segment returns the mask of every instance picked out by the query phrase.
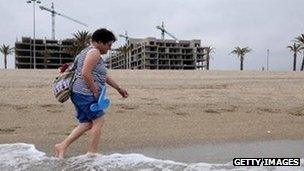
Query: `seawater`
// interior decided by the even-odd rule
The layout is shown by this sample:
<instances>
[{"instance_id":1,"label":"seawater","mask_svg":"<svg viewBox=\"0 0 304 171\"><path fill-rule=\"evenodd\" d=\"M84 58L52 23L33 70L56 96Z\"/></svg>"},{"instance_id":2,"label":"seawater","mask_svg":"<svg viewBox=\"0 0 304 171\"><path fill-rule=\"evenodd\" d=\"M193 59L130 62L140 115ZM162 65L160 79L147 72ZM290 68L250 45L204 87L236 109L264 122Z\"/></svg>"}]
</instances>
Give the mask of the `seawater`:
<instances>
[{"instance_id":1,"label":"seawater","mask_svg":"<svg viewBox=\"0 0 304 171\"><path fill-rule=\"evenodd\" d=\"M100 170L121 171L132 171L136 170L149 171L171 171L169 170L178 171L186 171L231 170L283 170L281 171L290 170L304 170L304 159L301 159L301 166L295 167L262 167L264 166L256 167L234 167L231 162L220 164L216 164L200 162L196 163L185 163L169 160L162 160L148 157L141 154L120 154L116 153L108 155L98 155L94 156L86 155L82 155L64 159L59 159L54 157L48 156L43 152L37 150L33 144L18 143L14 144L0 144L0 171L12 170L49 171L63 170L68 171L81 170L96 171Z\"/></svg>"}]
</instances>

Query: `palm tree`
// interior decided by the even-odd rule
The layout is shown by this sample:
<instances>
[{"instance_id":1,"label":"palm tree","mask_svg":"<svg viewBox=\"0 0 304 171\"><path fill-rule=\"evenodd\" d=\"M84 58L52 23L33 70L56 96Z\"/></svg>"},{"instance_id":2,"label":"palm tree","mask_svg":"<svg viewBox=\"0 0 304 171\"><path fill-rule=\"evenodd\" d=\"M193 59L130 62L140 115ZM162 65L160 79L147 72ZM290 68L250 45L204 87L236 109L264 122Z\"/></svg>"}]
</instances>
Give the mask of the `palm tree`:
<instances>
[{"instance_id":1,"label":"palm tree","mask_svg":"<svg viewBox=\"0 0 304 171\"><path fill-rule=\"evenodd\" d=\"M236 54L240 59L240 70L244 70L243 69L244 56L251 51L252 51L249 47L245 47L243 48L239 47L235 47L233 51L231 51L232 54Z\"/></svg>"},{"instance_id":2,"label":"palm tree","mask_svg":"<svg viewBox=\"0 0 304 171\"><path fill-rule=\"evenodd\" d=\"M304 47L304 34L301 34L301 35L295 38L297 43L298 43L303 47ZM301 71L303 71L304 67L304 51L303 53L303 57L301 67ZM303 50L303 48L301 49Z\"/></svg>"},{"instance_id":3,"label":"palm tree","mask_svg":"<svg viewBox=\"0 0 304 171\"><path fill-rule=\"evenodd\" d=\"M72 39L73 43L72 46L69 47L65 49L65 52L70 55L74 57L82 51L82 50L90 45L90 43L92 35L87 31L77 31L77 33L71 34L75 37Z\"/></svg>"},{"instance_id":4,"label":"palm tree","mask_svg":"<svg viewBox=\"0 0 304 171\"><path fill-rule=\"evenodd\" d=\"M90 44L91 39L92 35L87 31L78 31L78 32L73 34L74 38L76 41L77 46L82 50L83 49L89 46Z\"/></svg>"},{"instance_id":5,"label":"palm tree","mask_svg":"<svg viewBox=\"0 0 304 171\"><path fill-rule=\"evenodd\" d=\"M216 49L210 46L209 46L205 48L206 51L205 55L206 53L206 60L207 64L206 65L206 69L209 70L209 66L211 53L215 53L214 49L215 50Z\"/></svg>"},{"instance_id":6,"label":"palm tree","mask_svg":"<svg viewBox=\"0 0 304 171\"><path fill-rule=\"evenodd\" d=\"M6 70L7 68L7 55L11 54L12 53L13 53L14 48L13 48L8 45L3 44L0 48L0 52L4 55L4 65Z\"/></svg>"},{"instance_id":7,"label":"palm tree","mask_svg":"<svg viewBox=\"0 0 304 171\"><path fill-rule=\"evenodd\" d=\"M296 71L296 64L297 54L300 53L301 50L304 49L304 47L303 47L299 44L294 43L292 46L287 46L288 50L289 48L292 53L293 51L294 56L293 69L293 71Z\"/></svg>"}]
</instances>

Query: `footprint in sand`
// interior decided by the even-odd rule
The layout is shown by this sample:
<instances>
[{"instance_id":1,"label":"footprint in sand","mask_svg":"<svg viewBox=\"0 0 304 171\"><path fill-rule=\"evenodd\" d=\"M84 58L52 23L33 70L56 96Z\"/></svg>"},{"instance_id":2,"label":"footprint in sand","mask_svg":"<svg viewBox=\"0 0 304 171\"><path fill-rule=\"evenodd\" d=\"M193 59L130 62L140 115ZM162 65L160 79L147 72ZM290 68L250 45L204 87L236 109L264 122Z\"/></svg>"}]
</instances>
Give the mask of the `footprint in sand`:
<instances>
[{"instance_id":1,"label":"footprint in sand","mask_svg":"<svg viewBox=\"0 0 304 171\"><path fill-rule=\"evenodd\" d=\"M189 113L180 111L175 111L174 114L181 116L185 116L189 115Z\"/></svg>"},{"instance_id":2,"label":"footprint in sand","mask_svg":"<svg viewBox=\"0 0 304 171\"><path fill-rule=\"evenodd\" d=\"M22 128L20 127L13 127L9 128L0 128L0 134L10 134L14 133L17 129Z\"/></svg>"},{"instance_id":3,"label":"footprint in sand","mask_svg":"<svg viewBox=\"0 0 304 171\"><path fill-rule=\"evenodd\" d=\"M296 116L304 116L304 107L300 107L302 108L297 108L292 111L289 112L289 114Z\"/></svg>"},{"instance_id":4,"label":"footprint in sand","mask_svg":"<svg viewBox=\"0 0 304 171\"><path fill-rule=\"evenodd\" d=\"M126 110L133 110L138 108L138 106L131 106L129 105L121 104L117 106L120 106L118 107Z\"/></svg>"},{"instance_id":5,"label":"footprint in sand","mask_svg":"<svg viewBox=\"0 0 304 171\"><path fill-rule=\"evenodd\" d=\"M221 111L226 112L234 112L239 108L237 106L231 105L230 107L223 109L221 109Z\"/></svg>"},{"instance_id":6,"label":"footprint in sand","mask_svg":"<svg viewBox=\"0 0 304 171\"><path fill-rule=\"evenodd\" d=\"M60 113L64 111L65 110L54 109L56 110L50 109L45 110L50 113Z\"/></svg>"},{"instance_id":7,"label":"footprint in sand","mask_svg":"<svg viewBox=\"0 0 304 171\"><path fill-rule=\"evenodd\" d=\"M17 106L16 109L19 110L24 110L28 108L27 106Z\"/></svg>"},{"instance_id":8,"label":"footprint in sand","mask_svg":"<svg viewBox=\"0 0 304 171\"><path fill-rule=\"evenodd\" d=\"M46 104L42 105L38 105L41 107L44 108L56 108L61 107L64 105L52 104Z\"/></svg>"},{"instance_id":9,"label":"footprint in sand","mask_svg":"<svg viewBox=\"0 0 304 171\"><path fill-rule=\"evenodd\" d=\"M279 109L275 109L263 108L257 108L258 111L270 113L278 113L281 111Z\"/></svg>"},{"instance_id":10,"label":"footprint in sand","mask_svg":"<svg viewBox=\"0 0 304 171\"><path fill-rule=\"evenodd\" d=\"M207 113L222 114L220 112L212 109L207 109L203 111Z\"/></svg>"},{"instance_id":11,"label":"footprint in sand","mask_svg":"<svg viewBox=\"0 0 304 171\"><path fill-rule=\"evenodd\" d=\"M41 107L45 109L46 109L47 112L52 113L60 113L64 111L64 109L62 105L54 104L46 104L42 105L38 105Z\"/></svg>"}]
</instances>

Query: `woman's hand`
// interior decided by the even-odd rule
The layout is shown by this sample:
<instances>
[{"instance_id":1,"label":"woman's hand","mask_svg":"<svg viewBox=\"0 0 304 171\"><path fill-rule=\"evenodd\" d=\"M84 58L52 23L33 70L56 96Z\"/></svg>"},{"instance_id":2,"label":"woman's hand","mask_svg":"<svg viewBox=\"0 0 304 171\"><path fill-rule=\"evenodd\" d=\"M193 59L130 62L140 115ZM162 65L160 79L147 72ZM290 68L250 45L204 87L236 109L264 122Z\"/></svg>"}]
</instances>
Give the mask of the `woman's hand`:
<instances>
[{"instance_id":1,"label":"woman's hand","mask_svg":"<svg viewBox=\"0 0 304 171\"><path fill-rule=\"evenodd\" d=\"M97 101L98 99L100 94L99 87L95 85L95 87L93 93L94 96Z\"/></svg>"},{"instance_id":2,"label":"woman's hand","mask_svg":"<svg viewBox=\"0 0 304 171\"><path fill-rule=\"evenodd\" d=\"M107 75L106 79L106 83L108 84L119 92L119 93L123 98L127 98L128 96L128 92L124 89L119 86L111 77Z\"/></svg>"},{"instance_id":3,"label":"woman's hand","mask_svg":"<svg viewBox=\"0 0 304 171\"><path fill-rule=\"evenodd\" d=\"M127 98L128 96L128 92L124 89L120 87L119 87L116 89L123 98Z\"/></svg>"}]
</instances>

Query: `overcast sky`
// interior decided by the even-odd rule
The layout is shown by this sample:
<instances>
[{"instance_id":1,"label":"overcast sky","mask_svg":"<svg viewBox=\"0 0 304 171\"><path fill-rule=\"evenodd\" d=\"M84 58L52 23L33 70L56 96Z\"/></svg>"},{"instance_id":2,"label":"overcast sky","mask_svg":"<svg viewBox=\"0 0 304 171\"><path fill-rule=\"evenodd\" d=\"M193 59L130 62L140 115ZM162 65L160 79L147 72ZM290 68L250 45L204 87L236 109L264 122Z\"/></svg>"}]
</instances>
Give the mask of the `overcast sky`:
<instances>
[{"instance_id":1,"label":"overcast sky","mask_svg":"<svg viewBox=\"0 0 304 171\"><path fill-rule=\"evenodd\" d=\"M262 66L266 67L267 49L270 49L269 64L270 62L270 70L283 71L291 70L292 66L292 55L286 48L287 45L291 45L295 37L304 32L304 0L185 0L41 0L43 6L50 7L52 2L54 2L56 11L81 21L89 25L89 27L85 27L59 16L56 17L56 39L72 38L72 34L79 30L87 30L92 32L98 28L105 27L111 30L117 35L122 34L127 30L130 37L139 38L152 37L161 38L160 31L155 28L156 25L160 25L163 20L166 29L178 38L187 40L196 39L201 39L203 46L211 46L215 48L215 53L211 62L211 69L226 70L239 70L239 59L235 56L230 54L234 47L239 46L244 47L249 46L253 51L245 56L245 61L244 66L245 70L261 70ZM31 37L33 34L33 8L31 4L27 4L25 0L0 0L1 4L0 9L0 15L2 19L0 23L0 44L9 44L13 47L16 39L20 40L22 36L27 36ZM41 11L36 5L36 38L51 38L51 17L50 13L46 11ZM14 62L12 54L9 61L9 67L12 68ZM124 39L120 38L116 45L118 46L124 43ZM0 59L0 67L3 68L3 57L1 54ZM298 68L302 59L302 55L298 59Z\"/></svg>"}]
</instances>

